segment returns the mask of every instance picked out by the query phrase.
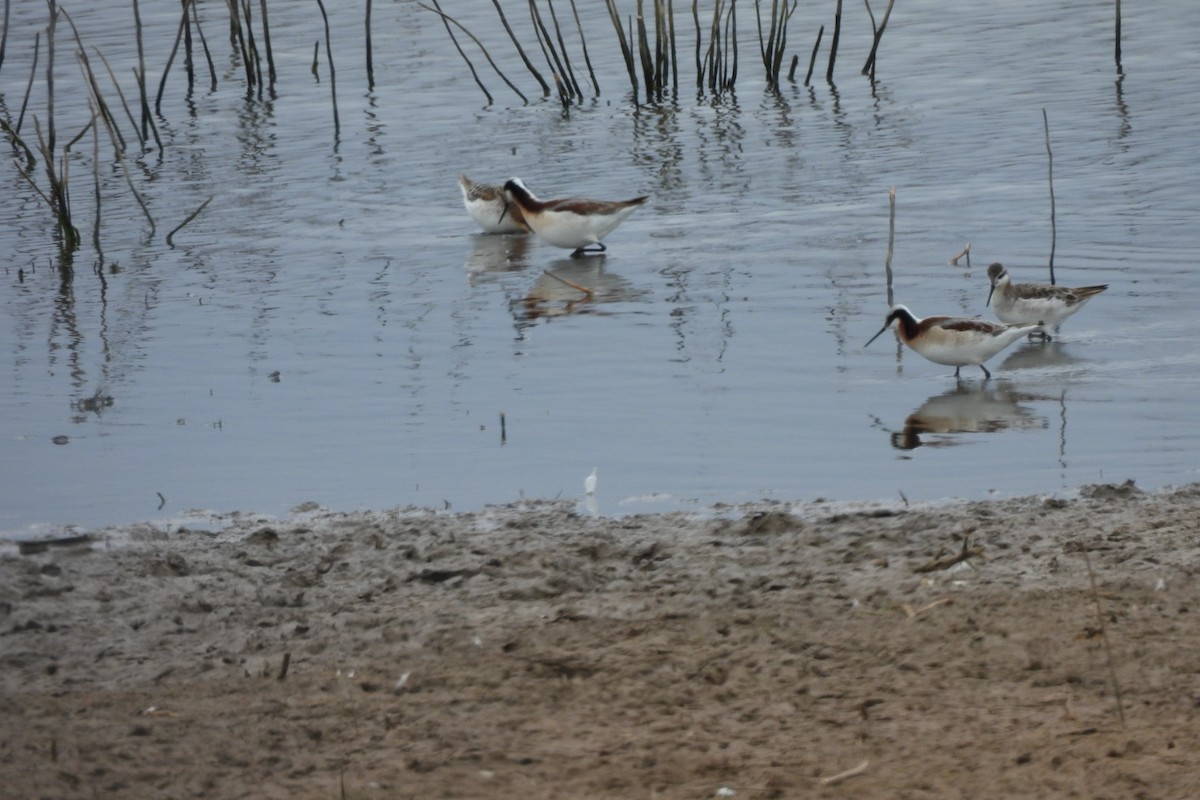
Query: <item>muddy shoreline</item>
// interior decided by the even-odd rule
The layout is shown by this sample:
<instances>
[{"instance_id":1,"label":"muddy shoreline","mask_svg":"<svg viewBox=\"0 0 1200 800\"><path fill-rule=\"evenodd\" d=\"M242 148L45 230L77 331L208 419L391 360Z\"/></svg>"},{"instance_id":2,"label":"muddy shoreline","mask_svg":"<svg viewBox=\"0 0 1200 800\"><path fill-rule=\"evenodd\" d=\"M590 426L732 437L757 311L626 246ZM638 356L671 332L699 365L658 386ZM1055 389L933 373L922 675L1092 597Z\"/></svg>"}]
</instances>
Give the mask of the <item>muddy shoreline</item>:
<instances>
[{"instance_id":1,"label":"muddy shoreline","mask_svg":"<svg viewBox=\"0 0 1200 800\"><path fill-rule=\"evenodd\" d=\"M138 525L102 531L85 541L0 555L0 661L3 797L446 798L479 797L1047 797L1180 798L1200 796L1200 627L1195 623L1200 546L1200 484L1150 493L1129 484L1084 487L1077 498L1037 497L930 505L770 504L619 518L585 517L568 501L528 502L456 514L417 509L339 514L311 507L274 521L232 515L213 531Z\"/></svg>"}]
</instances>

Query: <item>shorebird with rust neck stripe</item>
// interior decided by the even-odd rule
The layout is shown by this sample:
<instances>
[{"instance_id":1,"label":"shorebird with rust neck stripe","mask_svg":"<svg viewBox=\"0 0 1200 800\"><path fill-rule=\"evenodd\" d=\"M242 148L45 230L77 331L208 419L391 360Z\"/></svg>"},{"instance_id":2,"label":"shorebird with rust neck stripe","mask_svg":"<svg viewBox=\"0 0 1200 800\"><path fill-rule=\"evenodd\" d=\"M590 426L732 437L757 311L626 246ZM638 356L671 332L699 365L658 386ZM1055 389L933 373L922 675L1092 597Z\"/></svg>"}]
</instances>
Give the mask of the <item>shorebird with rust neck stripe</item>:
<instances>
[{"instance_id":1,"label":"shorebird with rust neck stripe","mask_svg":"<svg viewBox=\"0 0 1200 800\"><path fill-rule=\"evenodd\" d=\"M999 263L992 263L987 272L990 283L987 305L999 320L1008 323L1027 323L1040 320L1046 328L1055 328L1085 305L1088 300L1107 289L1108 285L1098 285L1075 288L1033 283L1013 284L1007 270ZM1052 337L1043 329L1040 333L1047 342Z\"/></svg>"},{"instance_id":2,"label":"shorebird with rust neck stripe","mask_svg":"<svg viewBox=\"0 0 1200 800\"><path fill-rule=\"evenodd\" d=\"M648 200L648 195L623 201L608 201L574 198L541 201L531 193L520 178L512 178L504 186L511 208L519 208L531 230L541 239L552 245L573 250L572 256L580 256L588 252L602 253L607 249L601 240L610 233L634 211Z\"/></svg>"},{"instance_id":3,"label":"shorebird with rust neck stripe","mask_svg":"<svg viewBox=\"0 0 1200 800\"><path fill-rule=\"evenodd\" d=\"M475 182L464 175L459 175L459 182L465 208L473 220L487 233L528 233L529 229L519 208L511 208L503 187Z\"/></svg>"},{"instance_id":4,"label":"shorebird with rust neck stripe","mask_svg":"<svg viewBox=\"0 0 1200 800\"><path fill-rule=\"evenodd\" d=\"M890 310L883 327L867 342L866 347L890 327L894 326L899 339L911 349L934 363L956 367L955 375L958 379L961 366L975 365L980 367L988 380L992 375L982 364L1022 337L1042 327L1041 322L1025 324L1009 325L976 319L942 316L918 318L904 305L895 305Z\"/></svg>"}]
</instances>

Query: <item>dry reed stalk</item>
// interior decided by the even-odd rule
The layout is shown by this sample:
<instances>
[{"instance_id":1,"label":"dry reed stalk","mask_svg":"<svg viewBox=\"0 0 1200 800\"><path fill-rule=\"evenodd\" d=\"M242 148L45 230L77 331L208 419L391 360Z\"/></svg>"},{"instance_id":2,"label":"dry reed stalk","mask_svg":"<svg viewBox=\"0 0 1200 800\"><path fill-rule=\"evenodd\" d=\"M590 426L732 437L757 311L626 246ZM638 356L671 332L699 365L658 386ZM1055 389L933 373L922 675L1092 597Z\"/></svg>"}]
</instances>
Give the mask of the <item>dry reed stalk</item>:
<instances>
[{"instance_id":1,"label":"dry reed stalk","mask_svg":"<svg viewBox=\"0 0 1200 800\"><path fill-rule=\"evenodd\" d=\"M595 92L595 96L598 98L601 92L594 71L587 48L586 41L576 5L575 0L570 0L571 7L577 30L580 39L581 47L586 67Z\"/></svg>"},{"instance_id":2,"label":"dry reed stalk","mask_svg":"<svg viewBox=\"0 0 1200 800\"><path fill-rule=\"evenodd\" d=\"M831 49L827 68L826 77L827 82L832 84L835 64L840 36L840 32L842 12L842 0L837 0L835 14L834 28L831 41Z\"/></svg>"},{"instance_id":3,"label":"dry reed stalk","mask_svg":"<svg viewBox=\"0 0 1200 800\"><path fill-rule=\"evenodd\" d=\"M562 33L553 4L552 0L546 0L547 6L549 10L554 28L559 50L561 50L563 62L566 68L567 77L573 93L573 97L582 100L582 93L574 74Z\"/></svg>"},{"instance_id":4,"label":"dry reed stalk","mask_svg":"<svg viewBox=\"0 0 1200 800\"><path fill-rule=\"evenodd\" d=\"M864 0L871 22L873 30L873 43L867 59L860 74L868 75L872 82L875 78L876 56L880 41L889 21L895 0L890 0L882 20L876 29L874 15L870 6L869 0Z\"/></svg>"},{"instance_id":5,"label":"dry reed stalk","mask_svg":"<svg viewBox=\"0 0 1200 800\"><path fill-rule=\"evenodd\" d=\"M527 0L534 31L550 71L556 76L555 80L559 87L561 98L564 85L568 90L568 100L571 96L570 91L571 87L562 81L562 76L568 72L569 68L564 62L565 52L561 59L552 40L534 0Z\"/></svg>"},{"instance_id":6,"label":"dry reed stalk","mask_svg":"<svg viewBox=\"0 0 1200 800\"><path fill-rule=\"evenodd\" d=\"M502 25L509 36L524 64L542 88L544 97L550 95L550 89L549 85L530 60L511 28L498 0L492 0L501 21Z\"/></svg>"},{"instance_id":7,"label":"dry reed stalk","mask_svg":"<svg viewBox=\"0 0 1200 800\"><path fill-rule=\"evenodd\" d=\"M161 117L161 104L167 78L188 25L188 12L186 0L185 1L179 25L172 49L161 75L155 102L155 113ZM191 80L189 76L189 92L191 85Z\"/></svg>"},{"instance_id":8,"label":"dry reed stalk","mask_svg":"<svg viewBox=\"0 0 1200 800\"><path fill-rule=\"evenodd\" d=\"M1121 4L1120 0L1115 0L1115 27L1114 38L1115 42L1114 51L1114 56L1118 74L1123 74L1121 62ZM2 61L2 49L0 49L0 61Z\"/></svg>"},{"instance_id":9,"label":"dry reed stalk","mask_svg":"<svg viewBox=\"0 0 1200 800\"><path fill-rule=\"evenodd\" d=\"M70 26L77 45L76 56L83 72L85 82L100 114L106 118L115 127L115 120L109 107L103 98L80 35L72 17L64 10L60 10ZM121 91L120 86L107 61L99 51L95 51L104 63L114 86L117 90L126 114L134 130L138 133L138 127ZM126 142L120 134L118 128L118 136L122 150L126 147Z\"/></svg>"},{"instance_id":10,"label":"dry reed stalk","mask_svg":"<svg viewBox=\"0 0 1200 800\"><path fill-rule=\"evenodd\" d=\"M138 0L133 0L132 6L135 24L135 38L138 60L138 66L135 72L141 105L140 124L140 139L144 143L149 136L150 120L150 108L146 89L145 74L145 64L143 38L143 28Z\"/></svg>"},{"instance_id":11,"label":"dry reed stalk","mask_svg":"<svg viewBox=\"0 0 1200 800\"><path fill-rule=\"evenodd\" d=\"M479 79L472 64L458 43L450 28L450 23L452 23L465 33L481 50L489 64L501 79L521 98L523 102L528 103L528 99L508 78L498 67L481 41L468 29L452 17L442 12L436 0L431 0L437 8L432 8L420 2L417 4L426 10L437 14L441 17L449 35L457 50L467 64L478 85L487 97L489 105L493 102L493 98Z\"/></svg>"},{"instance_id":12,"label":"dry reed stalk","mask_svg":"<svg viewBox=\"0 0 1200 800\"><path fill-rule=\"evenodd\" d=\"M196 32L200 39L201 45L206 58L210 76L210 91L215 91L217 87L217 81L215 67L210 50L207 44L207 40L204 34L196 8L195 3L191 3L192 15L192 22L196 27Z\"/></svg>"},{"instance_id":13,"label":"dry reed stalk","mask_svg":"<svg viewBox=\"0 0 1200 800\"><path fill-rule=\"evenodd\" d=\"M0 32L0 68L2 68L5 57L9 25L10 11L10 0L5 0L4 7L3 28Z\"/></svg>"},{"instance_id":14,"label":"dry reed stalk","mask_svg":"<svg viewBox=\"0 0 1200 800\"><path fill-rule=\"evenodd\" d=\"M807 86L812 78L812 67L816 66L817 58L817 50L821 50L821 41L824 36L824 24L817 31L817 41L812 44L812 55L809 56L809 71L804 74L804 85Z\"/></svg>"},{"instance_id":15,"label":"dry reed stalk","mask_svg":"<svg viewBox=\"0 0 1200 800\"><path fill-rule=\"evenodd\" d=\"M894 304L892 263L894 251L895 211L895 200L896 190L893 186L889 191L889 222L888 245L885 263L887 301L889 310Z\"/></svg>"},{"instance_id":16,"label":"dry reed stalk","mask_svg":"<svg viewBox=\"0 0 1200 800\"><path fill-rule=\"evenodd\" d=\"M273 92L276 79L276 71L270 37L269 30L269 22L267 0L260 0L260 11L262 22L262 32L268 67L268 71L269 89ZM370 0L368 0L367 6L369 19ZM370 51L370 41L368 35L368 56Z\"/></svg>"},{"instance_id":17,"label":"dry reed stalk","mask_svg":"<svg viewBox=\"0 0 1200 800\"><path fill-rule=\"evenodd\" d=\"M1049 135L1048 118L1045 108L1042 109L1044 125L1045 144L1048 160L1048 173L1050 200L1050 219L1052 234L1052 240L1049 261L1050 284L1055 285L1054 262L1056 243L1056 213L1053 180L1053 159Z\"/></svg>"},{"instance_id":18,"label":"dry reed stalk","mask_svg":"<svg viewBox=\"0 0 1200 800\"><path fill-rule=\"evenodd\" d=\"M15 130L18 134L23 124L23 121L31 93L37 70L40 51L41 34L40 31L35 34L35 39L32 63Z\"/></svg>"},{"instance_id":19,"label":"dry reed stalk","mask_svg":"<svg viewBox=\"0 0 1200 800\"><path fill-rule=\"evenodd\" d=\"M365 29L365 46L366 50L365 57L368 82L368 90L373 91L375 86L373 64L372 33L371 29L372 7L372 0L367 0L366 4L364 25ZM262 0L264 17L265 19L265 0Z\"/></svg>"},{"instance_id":20,"label":"dry reed stalk","mask_svg":"<svg viewBox=\"0 0 1200 800\"><path fill-rule=\"evenodd\" d=\"M631 84L634 106L639 105L639 88L630 43L632 39L632 34L627 38L615 5L615 0L606 0L611 20L615 30Z\"/></svg>"},{"instance_id":21,"label":"dry reed stalk","mask_svg":"<svg viewBox=\"0 0 1200 800\"><path fill-rule=\"evenodd\" d=\"M316 0L322 16L324 27L326 52L329 68L333 117L335 129L335 139L340 137L340 124L336 92L336 72L331 47L331 37L328 19L323 0Z\"/></svg>"},{"instance_id":22,"label":"dry reed stalk","mask_svg":"<svg viewBox=\"0 0 1200 800\"><path fill-rule=\"evenodd\" d=\"M138 137L141 144L146 144L141 138L139 128L117 79L106 57L98 50L93 48L103 64L117 93L126 116L134 132ZM107 105L100 100L102 110L116 132L120 147L123 152L128 147L125 139L116 125L115 120L111 113L107 111ZM93 90L96 97L101 96L97 85Z\"/></svg>"},{"instance_id":23,"label":"dry reed stalk","mask_svg":"<svg viewBox=\"0 0 1200 800\"><path fill-rule=\"evenodd\" d=\"M174 233L176 233L198 216L207 206L213 200L213 196L210 196L196 209L190 214L177 226L169 232L165 238L166 244L170 247L174 248L173 239Z\"/></svg>"},{"instance_id":24,"label":"dry reed stalk","mask_svg":"<svg viewBox=\"0 0 1200 800\"><path fill-rule=\"evenodd\" d=\"M250 52L246 44L241 18L239 3L235 0L227 0L227 4L230 14L230 35L231 45L235 47L240 55L245 73L247 88L247 97L252 96L255 82L255 77Z\"/></svg>"},{"instance_id":25,"label":"dry reed stalk","mask_svg":"<svg viewBox=\"0 0 1200 800\"><path fill-rule=\"evenodd\" d=\"M243 16L246 22L245 27L245 37L247 49L253 64L254 72L254 83L257 91L257 95L261 100L263 89L263 80L261 68L261 59L254 34L251 12L250 0L243 0L242 8Z\"/></svg>"},{"instance_id":26,"label":"dry reed stalk","mask_svg":"<svg viewBox=\"0 0 1200 800\"><path fill-rule=\"evenodd\" d=\"M1099 632L1103 643L1110 680L1118 708L1119 717L1122 728L1126 725L1121 686L1117 677L1109 639L1106 630L1094 573L1086 545L1081 544L1080 548L1083 554L1088 573L1092 597L1094 604Z\"/></svg>"},{"instance_id":27,"label":"dry reed stalk","mask_svg":"<svg viewBox=\"0 0 1200 800\"><path fill-rule=\"evenodd\" d=\"M92 105L92 115L90 125L93 135L93 181L95 212L93 231L93 246L101 262L103 261L103 249L100 235L102 200L99 166L99 131L96 123L97 109ZM103 280L102 270L100 279Z\"/></svg>"}]
</instances>

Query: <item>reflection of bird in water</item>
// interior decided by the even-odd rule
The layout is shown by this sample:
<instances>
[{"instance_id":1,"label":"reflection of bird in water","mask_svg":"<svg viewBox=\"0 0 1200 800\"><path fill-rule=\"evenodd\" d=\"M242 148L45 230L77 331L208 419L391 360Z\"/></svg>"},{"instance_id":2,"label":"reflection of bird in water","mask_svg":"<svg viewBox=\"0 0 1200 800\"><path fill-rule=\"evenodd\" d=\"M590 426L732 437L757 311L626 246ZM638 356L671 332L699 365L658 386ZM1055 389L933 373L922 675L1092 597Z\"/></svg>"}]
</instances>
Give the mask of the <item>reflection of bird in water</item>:
<instances>
[{"instance_id":1,"label":"reflection of bird in water","mask_svg":"<svg viewBox=\"0 0 1200 800\"><path fill-rule=\"evenodd\" d=\"M465 208L473 220L487 233L527 233L529 229L519 208L511 208L503 187L475 182L464 175L459 175L459 182Z\"/></svg>"},{"instance_id":2,"label":"reflection of bird in water","mask_svg":"<svg viewBox=\"0 0 1200 800\"><path fill-rule=\"evenodd\" d=\"M999 320L1008 323L1023 323L1042 322L1046 328L1056 328L1064 321L1083 307L1089 299L1107 289L1107 284L1075 288L1035 283L1013 284L1007 270L999 263L992 263L987 272L991 284L987 304ZM1047 342L1052 339L1045 329L1038 332Z\"/></svg>"},{"instance_id":3,"label":"reflection of bird in water","mask_svg":"<svg viewBox=\"0 0 1200 800\"><path fill-rule=\"evenodd\" d=\"M520 317L527 320L566 315L594 308L596 304L627 301L637 298L641 293L632 288L626 280L604 270L602 258L582 261L564 259L555 262L536 278L526 295L513 303Z\"/></svg>"},{"instance_id":4,"label":"reflection of bird in water","mask_svg":"<svg viewBox=\"0 0 1200 800\"><path fill-rule=\"evenodd\" d=\"M525 222L539 238L554 246L573 250L572 256L580 256L588 252L604 252L607 248L601 241L648 199L647 195L623 201L605 201L580 198L571 198L542 201L532 194L519 178L511 178L504 187L512 208L519 208L523 214Z\"/></svg>"},{"instance_id":5,"label":"reflection of bird in water","mask_svg":"<svg viewBox=\"0 0 1200 800\"><path fill-rule=\"evenodd\" d=\"M865 344L864 348L890 327L895 326L898 338L919 354L932 362L956 367L955 378L959 377L960 366L973 365L979 366L988 380L992 376L983 363L1017 340L1040 327L1037 323L1026 325L1007 325L975 319L940 316L934 316L922 319L917 317L904 305L894 305L890 311L882 328Z\"/></svg>"},{"instance_id":6,"label":"reflection of bird in water","mask_svg":"<svg viewBox=\"0 0 1200 800\"><path fill-rule=\"evenodd\" d=\"M958 384L955 388L943 394L931 397L907 417L902 431L890 431L892 447L909 450L922 446L946 446L963 443L954 439L954 434L975 433L994 433L1006 430L1044 429L1048 424L1047 418L1036 415L1018 401L1032 399L1028 396L1023 396L1005 386L989 387Z\"/></svg>"},{"instance_id":7,"label":"reflection of bird in water","mask_svg":"<svg viewBox=\"0 0 1200 800\"><path fill-rule=\"evenodd\" d=\"M474 275L487 272L516 271L528 265L528 254L532 245L532 236L507 236L477 235L471 237L472 246L465 263L467 270Z\"/></svg>"}]
</instances>

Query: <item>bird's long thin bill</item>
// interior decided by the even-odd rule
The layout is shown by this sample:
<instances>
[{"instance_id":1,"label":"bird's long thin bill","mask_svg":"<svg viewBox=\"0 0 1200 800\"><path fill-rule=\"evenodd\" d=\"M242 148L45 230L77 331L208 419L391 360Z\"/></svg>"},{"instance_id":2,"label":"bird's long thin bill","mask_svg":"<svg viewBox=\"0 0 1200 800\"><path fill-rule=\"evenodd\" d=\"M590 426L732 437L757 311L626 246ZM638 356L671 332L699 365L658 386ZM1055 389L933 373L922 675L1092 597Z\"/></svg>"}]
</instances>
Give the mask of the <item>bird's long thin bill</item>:
<instances>
[{"instance_id":1,"label":"bird's long thin bill","mask_svg":"<svg viewBox=\"0 0 1200 800\"><path fill-rule=\"evenodd\" d=\"M994 293L995 288L995 284L992 284L986 301L985 303L985 307L990 307L990 300Z\"/></svg>"},{"instance_id":2,"label":"bird's long thin bill","mask_svg":"<svg viewBox=\"0 0 1200 800\"><path fill-rule=\"evenodd\" d=\"M864 348L868 346L887 330L889 326L886 325L878 332L863 346Z\"/></svg>"},{"instance_id":3,"label":"bird's long thin bill","mask_svg":"<svg viewBox=\"0 0 1200 800\"><path fill-rule=\"evenodd\" d=\"M502 222L508 210L509 206L509 201L505 200L501 213L498 219L497 224Z\"/></svg>"}]
</instances>

